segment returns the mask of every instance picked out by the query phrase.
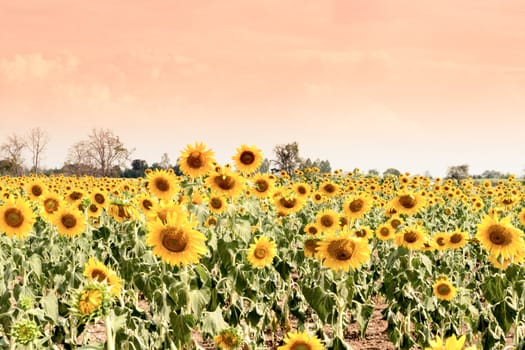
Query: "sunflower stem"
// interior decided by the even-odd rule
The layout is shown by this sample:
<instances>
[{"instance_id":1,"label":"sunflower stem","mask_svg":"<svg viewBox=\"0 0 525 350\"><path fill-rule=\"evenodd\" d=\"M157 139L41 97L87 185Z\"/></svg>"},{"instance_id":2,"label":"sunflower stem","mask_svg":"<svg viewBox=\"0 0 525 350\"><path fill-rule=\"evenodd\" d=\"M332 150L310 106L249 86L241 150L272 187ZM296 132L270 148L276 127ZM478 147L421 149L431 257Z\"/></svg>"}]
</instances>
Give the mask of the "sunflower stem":
<instances>
[{"instance_id":1,"label":"sunflower stem","mask_svg":"<svg viewBox=\"0 0 525 350\"><path fill-rule=\"evenodd\" d=\"M107 346L107 350L115 350L115 343L112 330L111 319L111 313L112 315L111 311L105 318L106 341Z\"/></svg>"}]
</instances>

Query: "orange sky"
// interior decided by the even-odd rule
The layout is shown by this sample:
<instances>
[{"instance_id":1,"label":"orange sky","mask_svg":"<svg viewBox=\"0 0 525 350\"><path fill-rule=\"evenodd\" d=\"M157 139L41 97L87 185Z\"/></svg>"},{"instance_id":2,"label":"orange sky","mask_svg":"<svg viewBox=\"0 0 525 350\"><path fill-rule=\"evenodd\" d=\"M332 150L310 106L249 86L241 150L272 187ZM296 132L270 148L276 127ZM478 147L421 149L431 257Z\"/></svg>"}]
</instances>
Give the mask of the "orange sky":
<instances>
[{"instance_id":1,"label":"orange sky","mask_svg":"<svg viewBox=\"0 0 525 350\"><path fill-rule=\"evenodd\" d=\"M51 138L44 165L61 167L70 145L86 137L93 127L109 127L135 151L132 157L146 159L151 165L166 151L174 161L186 144L202 140L215 150L219 162L227 162L241 143L256 144L271 159L273 145L298 141L302 157L329 159L335 168L385 171L389 166L405 171L443 176L448 166L469 163L472 174L492 169L523 175L525 88L525 2L518 0L411 1L407 0L263 0L183 0L46 0L22 1L0 0L0 143L11 133L23 134L36 125L47 131Z\"/></svg>"}]
</instances>

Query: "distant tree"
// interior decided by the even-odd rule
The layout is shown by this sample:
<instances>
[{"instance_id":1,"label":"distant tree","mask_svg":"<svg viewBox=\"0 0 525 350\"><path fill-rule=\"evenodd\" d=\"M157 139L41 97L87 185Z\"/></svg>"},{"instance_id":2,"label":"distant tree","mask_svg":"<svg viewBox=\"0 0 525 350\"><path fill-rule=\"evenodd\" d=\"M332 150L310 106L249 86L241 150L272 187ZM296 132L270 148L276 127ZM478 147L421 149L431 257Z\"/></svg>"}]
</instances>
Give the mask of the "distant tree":
<instances>
[{"instance_id":1,"label":"distant tree","mask_svg":"<svg viewBox=\"0 0 525 350\"><path fill-rule=\"evenodd\" d=\"M49 141L49 137L42 129L38 128L32 128L29 132L25 140L26 147L28 148L31 153L32 165L30 172L38 173L40 169L40 161Z\"/></svg>"},{"instance_id":2,"label":"distant tree","mask_svg":"<svg viewBox=\"0 0 525 350\"><path fill-rule=\"evenodd\" d=\"M143 171L147 169L148 167L146 160L139 159L135 159L131 162L132 170L139 171Z\"/></svg>"},{"instance_id":3,"label":"distant tree","mask_svg":"<svg viewBox=\"0 0 525 350\"><path fill-rule=\"evenodd\" d=\"M481 175L482 178L489 179L500 179L505 177L505 174L495 170L485 170Z\"/></svg>"},{"instance_id":4,"label":"distant tree","mask_svg":"<svg viewBox=\"0 0 525 350\"><path fill-rule=\"evenodd\" d=\"M446 177L449 178L459 180L464 179L469 177L468 170L469 172L469 166L465 164L461 165L455 166L451 166L448 168Z\"/></svg>"},{"instance_id":5,"label":"distant tree","mask_svg":"<svg viewBox=\"0 0 525 350\"><path fill-rule=\"evenodd\" d=\"M171 161L168 154L167 153L163 153L160 163L163 169L167 169L170 168Z\"/></svg>"},{"instance_id":6,"label":"distant tree","mask_svg":"<svg viewBox=\"0 0 525 350\"><path fill-rule=\"evenodd\" d=\"M400 171L394 168L388 168L383 172L383 176L389 175L393 175L398 176L402 173Z\"/></svg>"},{"instance_id":7,"label":"distant tree","mask_svg":"<svg viewBox=\"0 0 525 350\"><path fill-rule=\"evenodd\" d=\"M87 141L79 141L71 146L68 151L67 158L64 165L62 169L63 173L67 175L96 175L96 169L89 161L88 150L88 146Z\"/></svg>"},{"instance_id":8,"label":"distant tree","mask_svg":"<svg viewBox=\"0 0 525 350\"><path fill-rule=\"evenodd\" d=\"M266 158L264 158L258 171L261 173L268 173L270 170L270 160Z\"/></svg>"},{"instance_id":9,"label":"distant tree","mask_svg":"<svg viewBox=\"0 0 525 350\"><path fill-rule=\"evenodd\" d=\"M72 164L84 164L95 170L95 175L102 176L110 176L115 173L115 167L123 167L125 163L129 160L132 150L127 149L119 138L110 129L93 129L87 140L78 142L72 146L67 160Z\"/></svg>"},{"instance_id":10,"label":"distant tree","mask_svg":"<svg viewBox=\"0 0 525 350\"><path fill-rule=\"evenodd\" d=\"M10 160L6 159L2 159L1 161L0 159L0 175L13 175L15 171L15 168Z\"/></svg>"},{"instance_id":11,"label":"distant tree","mask_svg":"<svg viewBox=\"0 0 525 350\"><path fill-rule=\"evenodd\" d=\"M369 169L367 175L370 176L379 176L379 171L375 169Z\"/></svg>"},{"instance_id":12,"label":"distant tree","mask_svg":"<svg viewBox=\"0 0 525 350\"><path fill-rule=\"evenodd\" d=\"M22 152L26 148L26 144L23 138L14 134L9 136L7 140L0 146L0 150L3 154L6 159L11 163L12 175L18 176L23 174L23 166L24 160Z\"/></svg>"},{"instance_id":13,"label":"distant tree","mask_svg":"<svg viewBox=\"0 0 525 350\"><path fill-rule=\"evenodd\" d=\"M331 168L330 162L327 160L323 160L317 159L313 161L309 158L301 160L300 164L298 168L304 171L305 169L310 168L319 168L320 172L323 173L330 173L332 169Z\"/></svg>"},{"instance_id":14,"label":"distant tree","mask_svg":"<svg viewBox=\"0 0 525 350\"><path fill-rule=\"evenodd\" d=\"M300 162L299 151L299 147L297 142L292 142L294 143L283 144L275 146L273 150L276 158L273 162L278 170L285 170L288 174L292 175L294 170L296 169Z\"/></svg>"}]
</instances>

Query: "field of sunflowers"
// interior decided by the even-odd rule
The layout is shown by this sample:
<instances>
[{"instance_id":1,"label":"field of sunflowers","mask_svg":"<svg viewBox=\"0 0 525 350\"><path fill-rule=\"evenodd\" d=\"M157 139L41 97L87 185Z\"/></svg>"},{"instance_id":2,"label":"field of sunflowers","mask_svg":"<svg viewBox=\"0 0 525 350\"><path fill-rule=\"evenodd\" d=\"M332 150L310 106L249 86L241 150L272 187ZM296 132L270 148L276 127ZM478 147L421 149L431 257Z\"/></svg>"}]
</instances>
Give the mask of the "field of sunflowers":
<instances>
[{"instance_id":1,"label":"field of sunflowers","mask_svg":"<svg viewBox=\"0 0 525 350\"><path fill-rule=\"evenodd\" d=\"M216 164L213 151L200 142L180 151L180 177L170 170L150 170L144 178L134 179L54 176L0 177L0 349L209 349L270 349L293 350L350 349L344 338L350 323L364 336L376 302L385 306L381 314L388 323L388 337L396 349L503 349L510 338L514 349L525 349L525 276L524 271L525 186L513 176L495 183L438 179L406 175L380 177L366 176L357 171L322 174L315 168L273 174L257 173L264 155L255 146L241 145L233 156L231 165ZM104 328L104 337L98 344L89 336L94 324Z\"/></svg>"}]
</instances>

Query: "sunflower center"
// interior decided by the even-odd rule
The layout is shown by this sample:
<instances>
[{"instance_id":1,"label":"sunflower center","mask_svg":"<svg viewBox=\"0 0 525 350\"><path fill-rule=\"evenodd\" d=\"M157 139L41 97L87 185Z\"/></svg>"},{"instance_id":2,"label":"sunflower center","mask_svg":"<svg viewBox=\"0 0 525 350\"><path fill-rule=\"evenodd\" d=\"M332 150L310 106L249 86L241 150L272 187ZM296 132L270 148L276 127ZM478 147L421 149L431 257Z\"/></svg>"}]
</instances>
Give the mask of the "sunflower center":
<instances>
[{"instance_id":1,"label":"sunflower center","mask_svg":"<svg viewBox=\"0 0 525 350\"><path fill-rule=\"evenodd\" d=\"M379 233L383 236L389 236L390 232L389 228L383 227L379 230Z\"/></svg>"},{"instance_id":2,"label":"sunflower center","mask_svg":"<svg viewBox=\"0 0 525 350\"><path fill-rule=\"evenodd\" d=\"M355 199L357 200L353 200L349 205L349 207L350 211L354 213L357 212L361 211L364 205L364 203L362 199Z\"/></svg>"},{"instance_id":3,"label":"sunflower center","mask_svg":"<svg viewBox=\"0 0 525 350\"><path fill-rule=\"evenodd\" d=\"M492 225L489 229L489 238L491 242L492 243L496 245L507 245L511 242L511 238L509 233L505 227L501 225Z\"/></svg>"},{"instance_id":4,"label":"sunflower center","mask_svg":"<svg viewBox=\"0 0 525 350\"><path fill-rule=\"evenodd\" d=\"M267 255L267 249L263 247L257 247L254 251L254 256L258 259L264 259Z\"/></svg>"},{"instance_id":5,"label":"sunflower center","mask_svg":"<svg viewBox=\"0 0 525 350\"><path fill-rule=\"evenodd\" d=\"M504 199L503 199L502 203L505 205L509 205L513 203L513 200L508 198Z\"/></svg>"},{"instance_id":6,"label":"sunflower center","mask_svg":"<svg viewBox=\"0 0 525 350\"><path fill-rule=\"evenodd\" d=\"M303 186L298 186L297 188L297 192L302 195L305 195L307 193L307 189Z\"/></svg>"},{"instance_id":7,"label":"sunflower center","mask_svg":"<svg viewBox=\"0 0 525 350\"><path fill-rule=\"evenodd\" d=\"M215 176L214 178L214 182L217 186L223 190L229 190L235 187L235 181L233 177L225 175L221 175L219 176Z\"/></svg>"},{"instance_id":8,"label":"sunflower center","mask_svg":"<svg viewBox=\"0 0 525 350\"><path fill-rule=\"evenodd\" d=\"M92 204L89 206L89 210L94 213L96 213L98 211L98 207L94 204Z\"/></svg>"},{"instance_id":9,"label":"sunflower center","mask_svg":"<svg viewBox=\"0 0 525 350\"><path fill-rule=\"evenodd\" d=\"M142 201L142 205L146 210L150 210L153 205L153 203L148 199L146 199Z\"/></svg>"},{"instance_id":10,"label":"sunflower center","mask_svg":"<svg viewBox=\"0 0 525 350\"><path fill-rule=\"evenodd\" d=\"M74 201L78 200L82 198L82 193L77 191L73 191L69 196L69 198L73 200Z\"/></svg>"},{"instance_id":11,"label":"sunflower center","mask_svg":"<svg viewBox=\"0 0 525 350\"><path fill-rule=\"evenodd\" d=\"M341 261L345 261L351 259L354 251L354 243L345 239L341 239L339 240L335 240L331 242L328 246L327 251L330 256L335 259Z\"/></svg>"},{"instance_id":12,"label":"sunflower center","mask_svg":"<svg viewBox=\"0 0 525 350\"><path fill-rule=\"evenodd\" d=\"M348 226L348 219L345 217L340 217L339 220L339 225L342 227L346 226L347 224Z\"/></svg>"},{"instance_id":13,"label":"sunflower center","mask_svg":"<svg viewBox=\"0 0 525 350\"><path fill-rule=\"evenodd\" d=\"M334 222L333 218L329 215L323 215L320 221L322 225L326 227L330 227L333 226Z\"/></svg>"},{"instance_id":14,"label":"sunflower center","mask_svg":"<svg viewBox=\"0 0 525 350\"><path fill-rule=\"evenodd\" d=\"M399 203L405 208L410 209L416 206L416 198L412 195L401 195L399 199Z\"/></svg>"},{"instance_id":15,"label":"sunflower center","mask_svg":"<svg viewBox=\"0 0 525 350\"><path fill-rule=\"evenodd\" d=\"M44 201L44 208L46 212L50 214L58 210L58 201L54 200L56 199L49 198Z\"/></svg>"},{"instance_id":16,"label":"sunflower center","mask_svg":"<svg viewBox=\"0 0 525 350\"><path fill-rule=\"evenodd\" d=\"M107 277L107 275L102 270L98 269L94 269L91 274L92 279L96 280L99 282L103 282Z\"/></svg>"},{"instance_id":17,"label":"sunflower center","mask_svg":"<svg viewBox=\"0 0 525 350\"><path fill-rule=\"evenodd\" d=\"M290 348L292 350L312 350L311 346L308 344L302 341L297 341L293 343Z\"/></svg>"},{"instance_id":18,"label":"sunflower center","mask_svg":"<svg viewBox=\"0 0 525 350\"><path fill-rule=\"evenodd\" d=\"M416 242L418 240L418 236L416 232L414 231L409 231L404 234L404 238L405 242L410 243L408 244Z\"/></svg>"},{"instance_id":19,"label":"sunflower center","mask_svg":"<svg viewBox=\"0 0 525 350\"><path fill-rule=\"evenodd\" d=\"M356 236L362 238L362 237L366 237L367 233L365 229L358 229L360 230L356 230L355 233Z\"/></svg>"},{"instance_id":20,"label":"sunflower center","mask_svg":"<svg viewBox=\"0 0 525 350\"><path fill-rule=\"evenodd\" d=\"M61 222L65 228L66 227L68 229L72 228L76 225L77 221L76 217L74 215L70 214L66 214L61 218Z\"/></svg>"},{"instance_id":21,"label":"sunflower center","mask_svg":"<svg viewBox=\"0 0 525 350\"><path fill-rule=\"evenodd\" d=\"M437 237L436 243L440 246L445 246L446 242L445 244L445 239L443 237L439 237L438 239Z\"/></svg>"},{"instance_id":22,"label":"sunflower center","mask_svg":"<svg viewBox=\"0 0 525 350\"><path fill-rule=\"evenodd\" d=\"M314 253L316 250L319 240L317 239L313 239L311 240L306 240L304 244L306 252L309 252Z\"/></svg>"},{"instance_id":23,"label":"sunflower center","mask_svg":"<svg viewBox=\"0 0 525 350\"><path fill-rule=\"evenodd\" d=\"M398 227L401 225L401 221L397 219L393 219L391 222L391 226L396 229Z\"/></svg>"},{"instance_id":24,"label":"sunflower center","mask_svg":"<svg viewBox=\"0 0 525 350\"><path fill-rule=\"evenodd\" d=\"M162 234L163 238L162 239L162 243L165 248L171 252L178 253L184 251L188 243L187 234L186 236L185 232L176 228L168 227L163 230Z\"/></svg>"},{"instance_id":25,"label":"sunflower center","mask_svg":"<svg viewBox=\"0 0 525 350\"><path fill-rule=\"evenodd\" d=\"M462 235L458 233L455 233L451 235L450 240L451 243L456 244L460 243L463 239L463 237Z\"/></svg>"},{"instance_id":26,"label":"sunflower center","mask_svg":"<svg viewBox=\"0 0 525 350\"><path fill-rule=\"evenodd\" d=\"M279 200L279 201L281 205L285 208L289 209L294 208L294 207L296 203L296 199L294 198L284 198L284 197Z\"/></svg>"},{"instance_id":27,"label":"sunflower center","mask_svg":"<svg viewBox=\"0 0 525 350\"><path fill-rule=\"evenodd\" d=\"M334 185L332 184L326 184L323 188L327 193L331 193L335 192L336 189Z\"/></svg>"},{"instance_id":28,"label":"sunflower center","mask_svg":"<svg viewBox=\"0 0 525 350\"><path fill-rule=\"evenodd\" d=\"M211 197L210 203L211 207L215 209L220 209L223 205L223 203L221 199L216 197L212 198Z\"/></svg>"},{"instance_id":29,"label":"sunflower center","mask_svg":"<svg viewBox=\"0 0 525 350\"><path fill-rule=\"evenodd\" d=\"M95 201L99 204L103 204L105 202L105 198L102 194L98 193L94 196Z\"/></svg>"},{"instance_id":30,"label":"sunflower center","mask_svg":"<svg viewBox=\"0 0 525 350\"><path fill-rule=\"evenodd\" d=\"M169 190L170 186L169 181L163 178L159 178L155 179L155 187L159 190L163 192L165 192Z\"/></svg>"},{"instance_id":31,"label":"sunflower center","mask_svg":"<svg viewBox=\"0 0 525 350\"><path fill-rule=\"evenodd\" d=\"M451 293L451 289L449 285L447 284L439 284L437 287L437 291L439 295L445 296L450 294Z\"/></svg>"},{"instance_id":32,"label":"sunflower center","mask_svg":"<svg viewBox=\"0 0 525 350\"><path fill-rule=\"evenodd\" d=\"M308 229L308 233L312 235L316 235L318 232L317 228L314 226L310 226Z\"/></svg>"},{"instance_id":33,"label":"sunflower center","mask_svg":"<svg viewBox=\"0 0 525 350\"><path fill-rule=\"evenodd\" d=\"M251 165L255 160L255 156L253 152L249 151L243 151L239 158L241 163L245 165Z\"/></svg>"},{"instance_id":34,"label":"sunflower center","mask_svg":"<svg viewBox=\"0 0 525 350\"><path fill-rule=\"evenodd\" d=\"M33 195L38 197L38 196L42 195L43 191L41 187L37 185L35 185L31 187L31 192Z\"/></svg>"},{"instance_id":35,"label":"sunflower center","mask_svg":"<svg viewBox=\"0 0 525 350\"><path fill-rule=\"evenodd\" d=\"M255 189L259 192L266 192L269 186L268 183L264 180L257 180L255 184Z\"/></svg>"},{"instance_id":36,"label":"sunflower center","mask_svg":"<svg viewBox=\"0 0 525 350\"><path fill-rule=\"evenodd\" d=\"M10 208L8 209L7 209L4 215L5 222L6 222L8 226L15 228L19 227L23 224L24 220L23 212L16 208Z\"/></svg>"},{"instance_id":37,"label":"sunflower center","mask_svg":"<svg viewBox=\"0 0 525 350\"><path fill-rule=\"evenodd\" d=\"M192 168L193 168L197 169L202 167L203 163L201 157L201 152L197 151L194 151L188 156L187 160L187 164Z\"/></svg>"}]
</instances>

